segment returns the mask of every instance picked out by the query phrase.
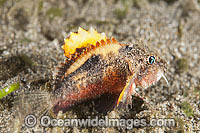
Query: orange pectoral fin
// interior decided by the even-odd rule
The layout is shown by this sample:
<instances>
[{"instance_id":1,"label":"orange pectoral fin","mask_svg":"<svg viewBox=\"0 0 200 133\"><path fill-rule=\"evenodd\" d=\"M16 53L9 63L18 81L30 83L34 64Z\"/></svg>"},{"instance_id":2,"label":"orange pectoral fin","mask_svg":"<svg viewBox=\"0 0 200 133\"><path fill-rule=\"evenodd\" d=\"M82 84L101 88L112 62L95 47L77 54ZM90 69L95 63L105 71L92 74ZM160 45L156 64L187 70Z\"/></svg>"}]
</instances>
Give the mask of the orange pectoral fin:
<instances>
[{"instance_id":1,"label":"orange pectoral fin","mask_svg":"<svg viewBox=\"0 0 200 133\"><path fill-rule=\"evenodd\" d=\"M131 78L130 82L128 82L120 94L120 95L117 102L117 107L120 107L118 108L126 106L128 104L132 105L132 92L134 91L135 87L134 78L135 80L135 76L134 74Z\"/></svg>"},{"instance_id":2,"label":"orange pectoral fin","mask_svg":"<svg viewBox=\"0 0 200 133\"><path fill-rule=\"evenodd\" d=\"M124 94L125 91L128 85L127 83L126 85L120 94L120 95L117 102L117 107L122 99L122 97L126 97ZM127 95L127 94L126 93L126 95Z\"/></svg>"}]
</instances>

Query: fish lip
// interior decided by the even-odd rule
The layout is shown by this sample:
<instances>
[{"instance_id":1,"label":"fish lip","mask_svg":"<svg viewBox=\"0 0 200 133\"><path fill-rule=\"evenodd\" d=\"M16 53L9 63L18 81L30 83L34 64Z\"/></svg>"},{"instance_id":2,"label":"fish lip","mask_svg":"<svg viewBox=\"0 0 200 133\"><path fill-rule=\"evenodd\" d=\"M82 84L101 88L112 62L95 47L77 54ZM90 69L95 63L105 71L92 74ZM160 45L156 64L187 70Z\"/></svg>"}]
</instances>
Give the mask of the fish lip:
<instances>
[{"instance_id":1,"label":"fish lip","mask_svg":"<svg viewBox=\"0 0 200 133\"><path fill-rule=\"evenodd\" d=\"M164 78L165 82L166 82L168 87L170 86L170 85L167 79L163 73L162 78Z\"/></svg>"},{"instance_id":2,"label":"fish lip","mask_svg":"<svg viewBox=\"0 0 200 133\"><path fill-rule=\"evenodd\" d=\"M157 73L158 76L157 81L159 81L162 77L164 79L167 85L167 86L171 86L170 85L167 79L164 74L164 71L159 70L158 75Z\"/></svg>"},{"instance_id":3,"label":"fish lip","mask_svg":"<svg viewBox=\"0 0 200 133\"><path fill-rule=\"evenodd\" d=\"M156 78L157 81L156 82L160 80L162 77L162 75L165 73L161 70L159 70L157 74L157 80Z\"/></svg>"},{"instance_id":4,"label":"fish lip","mask_svg":"<svg viewBox=\"0 0 200 133\"><path fill-rule=\"evenodd\" d=\"M164 79L167 84L168 87L169 85L169 83L167 79L164 75L164 71L160 70L159 69L156 75L156 80L151 83L147 83L149 82L145 83L143 81L142 86L143 88L147 88L151 86L156 84L161 78L165 78Z\"/></svg>"}]
</instances>

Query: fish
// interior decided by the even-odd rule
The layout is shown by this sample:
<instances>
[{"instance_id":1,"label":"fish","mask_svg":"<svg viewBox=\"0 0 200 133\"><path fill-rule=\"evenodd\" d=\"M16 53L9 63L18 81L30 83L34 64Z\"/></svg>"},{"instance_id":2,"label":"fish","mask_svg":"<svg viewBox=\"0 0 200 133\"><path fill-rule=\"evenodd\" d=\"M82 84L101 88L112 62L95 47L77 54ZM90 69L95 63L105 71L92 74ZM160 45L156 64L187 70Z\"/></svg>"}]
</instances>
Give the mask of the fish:
<instances>
[{"instance_id":1,"label":"fish","mask_svg":"<svg viewBox=\"0 0 200 133\"><path fill-rule=\"evenodd\" d=\"M96 103L97 109L101 112L108 112L112 110L116 107L125 107L133 103L132 96L136 94L136 88L140 88L142 89L147 88L157 83L162 77L168 82L164 75L167 69L166 62L147 46L140 41L133 43L120 43L113 37L109 38L103 33L98 33L94 28L90 28L88 31L80 27L77 32L72 32L69 37L65 39L62 48L64 51L65 60L58 65L53 72L52 91L41 94L41 92L25 94L18 99L18 113L25 114L32 111L31 115L39 109L40 110L44 109L56 115L60 112L64 113L73 108L73 107L86 101L91 101L100 98ZM34 106L36 110L32 110Z\"/></svg>"},{"instance_id":2,"label":"fish","mask_svg":"<svg viewBox=\"0 0 200 133\"><path fill-rule=\"evenodd\" d=\"M74 106L82 102L94 99L99 97L103 95L109 97L100 104L105 105L99 109L103 112L107 112L111 110L117 106L121 106L125 103L125 105L132 105L132 95L137 94L135 90L137 86L141 88L146 88L154 84L159 81L161 77L165 78L164 74L166 70L166 62L159 57L155 52L151 51L149 47L140 43L130 44L120 43L113 37L110 39L106 37L105 33L98 33L95 29L91 28L87 31L81 28L79 28L77 33L71 33L69 37L65 39L65 43L62 47L64 50L66 58L65 62L60 64L54 74L54 82L52 95L53 99L53 103L52 110L56 114L60 111L65 112Z\"/></svg>"}]
</instances>

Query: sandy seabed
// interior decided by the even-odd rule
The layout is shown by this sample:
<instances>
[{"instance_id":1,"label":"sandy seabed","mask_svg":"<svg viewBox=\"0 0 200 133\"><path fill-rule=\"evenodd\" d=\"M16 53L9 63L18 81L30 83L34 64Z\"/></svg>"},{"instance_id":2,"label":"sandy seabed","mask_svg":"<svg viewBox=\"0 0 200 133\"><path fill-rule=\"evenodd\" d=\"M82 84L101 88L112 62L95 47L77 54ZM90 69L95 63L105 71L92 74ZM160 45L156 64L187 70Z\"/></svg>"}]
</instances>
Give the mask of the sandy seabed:
<instances>
[{"instance_id":1,"label":"sandy seabed","mask_svg":"<svg viewBox=\"0 0 200 133\"><path fill-rule=\"evenodd\" d=\"M146 0L139 1L135 0L80 0L76 1L68 0L53 0L49 1L43 0L34 0L36 1L22 0L18 1L12 0L0 0L0 90L11 84L20 81L20 89L0 100L0 132L9 132L11 123L15 117L13 113L15 110L13 103L14 97L20 95L23 90L45 88L47 81L50 85L52 81L52 72L55 66L65 58L61 47L63 44L63 39L67 37L70 32L75 32L80 27L87 29L93 27L100 32L105 32L108 37L114 36L120 42L134 43L137 38L141 40L160 55L168 64L168 69L166 75L170 85L168 88L164 80L160 80L157 84L147 89L138 90L138 93L145 99L135 101L136 108L124 112L118 110L114 110L106 115L111 118L144 118L148 119L159 118L174 118L176 122L176 127L138 127L131 129L127 129L124 127L88 127L90 128L73 127L41 128L40 132L143 132L165 132L179 132L200 131L200 35L200 9L197 0L170 1L166 2L157 0L150 2ZM65 114L71 118L85 117L93 113L87 111L87 107L83 107L85 112L77 111L70 111ZM29 128L18 126L16 131L26 132L24 131L36 132L40 127L28 129Z\"/></svg>"}]
</instances>

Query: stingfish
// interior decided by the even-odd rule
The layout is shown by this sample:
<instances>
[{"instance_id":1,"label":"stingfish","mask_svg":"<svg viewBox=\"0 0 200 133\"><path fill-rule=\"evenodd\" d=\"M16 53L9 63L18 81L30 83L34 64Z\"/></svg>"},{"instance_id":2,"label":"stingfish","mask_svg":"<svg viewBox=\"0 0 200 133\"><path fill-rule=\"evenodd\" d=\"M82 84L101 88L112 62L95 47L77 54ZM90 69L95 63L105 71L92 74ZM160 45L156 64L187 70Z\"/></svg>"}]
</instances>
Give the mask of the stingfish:
<instances>
[{"instance_id":1,"label":"stingfish","mask_svg":"<svg viewBox=\"0 0 200 133\"><path fill-rule=\"evenodd\" d=\"M99 111L106 112L111 110L115 107L121 104L126 103L126 105L132 105L132 95L136 94L135 87L146 88L156 83L162 76L167 81L163 73L166 71L166 64L164 60L163 60L152 51L147 46L143 45L139 42L134 44L126 44L118 42L113 36L110 40L104 33L98 33L95 29L91 28L87 31L81 28L80 27L77 33L71 33L69 37L65 39L65 43L62 48L64 49L66 58L65 62L60 65L57 69L54 74L54 89L52 93L53 101L52 111L56 114L60 111L65 112L73 106L78 104L82 102L97 98L103 95L108 97L98 103L102 105Z\"/></svg>"},{"instance_id":2,"label":"stingfish","mask_svg":"<svg viewBox=\"0 0 200 133\"><path fill-rule=\"evenodd\" d=\"M19 116L23 116L31 112L31 114L42 110L51 111L55 116L61 111L64 113L73 107L86 101L89 101L103 96L104 98L98 101L97 109L101 112L107 112L112 110L116 107L123 105L132 105L132 95L136 94L135 88L147 88L159 81L162 77L168 82L164 74L166 71L166 62L162 59L146 45L142 45L140 41L131 44L119 43L113 36L110 40L104 33L98 33L95 29L91 28L87 31L81 28L79 28L77 33L70 33L70 36L64 40L65 43L62 47L64 51L64 55L66 58L64 62L59 64L55 69L53 73L53 90L49 92L39 93L33 92L21 95L18 101L17 107Z\"/></svg>"}]
</instances>

